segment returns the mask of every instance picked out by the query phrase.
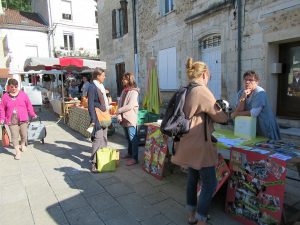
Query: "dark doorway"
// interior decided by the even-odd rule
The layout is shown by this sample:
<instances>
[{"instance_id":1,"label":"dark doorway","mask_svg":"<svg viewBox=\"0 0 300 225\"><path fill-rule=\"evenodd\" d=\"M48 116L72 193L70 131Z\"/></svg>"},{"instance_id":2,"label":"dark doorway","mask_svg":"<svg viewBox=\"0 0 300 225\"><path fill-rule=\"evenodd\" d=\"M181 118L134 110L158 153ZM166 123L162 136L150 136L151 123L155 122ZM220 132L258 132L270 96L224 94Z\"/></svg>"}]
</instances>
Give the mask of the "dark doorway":
<instances>
[{"instance_id":1,"label":"dark doorway","mask_svg":"<svg viewBox=\"0 0 300 225\"><path fill-rule=\"evenodd\" d=\"M283 69L282 74L279 75L278 86L278 95L277 114L278 116L287 117L291 119L300 119L300 42L293 42L295 43L283 44L279 46L279 59L282 64L283 62Z\"/></svg>"},{"instance_id":2,"label":"dark doorway","mask_svg":"<svg viewBox=\"0 0 300 225\"><path fill-rule=\"evenodd\" d=\"M125 72L125 63L123 62L121 63L119 63L115 65L116 72L116 76L117 90L117 96L120 96L123 89L122 82L122 76Z\"/></svg>"}]
</instances>

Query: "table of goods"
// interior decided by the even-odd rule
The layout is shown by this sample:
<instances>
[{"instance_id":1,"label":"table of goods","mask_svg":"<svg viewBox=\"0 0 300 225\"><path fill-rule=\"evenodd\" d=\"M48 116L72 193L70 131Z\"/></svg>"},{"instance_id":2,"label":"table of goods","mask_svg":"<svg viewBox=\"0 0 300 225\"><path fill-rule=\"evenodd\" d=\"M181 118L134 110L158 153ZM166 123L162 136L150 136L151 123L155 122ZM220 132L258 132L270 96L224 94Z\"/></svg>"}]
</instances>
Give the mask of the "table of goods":
<instances>
[{"instance_id":1,"label":"table of goods","mask_svg":"<svg viewBox=\"0 0 300 225\"><path fill-rule=\"evenodd\" d=\"M90 124L90 117L88 111L88 109L79 107L70 107L69 109L68 122L68 126L73 129L77 131L86 137L90 137L91 135L87 130Z\"/></svg>"},{"instance_id":2,"label":"table of goods","mask_svg":"<svg viewBox=\"0 0 300 225\"><path fill-rule=\"evenodd\" d=\"M166 157L168 153L167 140L165 139L160 131L159 126L153 125L148 125L146 141L145 145L144 160L143 169L147 172L159 179L163 179L163 173L165 161Z\"/></svg>"},{"instance_id":3,"label":"table of goods","mask_svg":"<svg viewBox=\"0 0 300 225\"><path fill-rule=\"evenodd\" d=\"M219 154L218 164L216 166L216 171L218 182L216 193L224 183L228 180L226 203L226 212L242 223L247 225L258 224L265 225L280 224L283 209L283 205L286 177L294 179L296 177L287 177L295 174L294 168L287 168L287 165L296 165L299 174L300 152L300 147L292 143L288 143L281 141L272 141L262 137L258 137L250 140L234 136L232 131L226 130L218 130L212 134L219 140L216 144ZM145 149L143 170L162 180L165 162L169 155L169 151L172 147L172 143L165 137L161 134L159 124L147 124L148 128ZM229 160L229 168L224 160L225 159ZM299 175L295 179L299 179Z\"/></svg>"},{"instance_id":4,"label":"table of goods","mask_svg":"<svg viewBox=\"0 0 300 225\"><path fill-rule=\"evenodd\" d=\"M232 147L231 149L230 164L231 175L228 183L226 199L226 212L230 214L241 223L249 225L260 224L267 225L276 224L280 224L283 207L284 193L285 189L286 167L286 162L266 153L262 154L257 152L246 150L240 148Z\"/></svg>"}]
</instances>

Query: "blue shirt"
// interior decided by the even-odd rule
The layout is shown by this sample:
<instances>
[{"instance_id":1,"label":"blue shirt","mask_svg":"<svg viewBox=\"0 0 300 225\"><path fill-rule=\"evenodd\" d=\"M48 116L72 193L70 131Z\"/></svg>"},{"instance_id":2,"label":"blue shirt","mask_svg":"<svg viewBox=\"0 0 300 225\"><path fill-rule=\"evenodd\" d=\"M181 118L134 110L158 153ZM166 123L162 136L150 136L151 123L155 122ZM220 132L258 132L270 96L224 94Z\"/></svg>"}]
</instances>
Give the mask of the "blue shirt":
<instances>
[{"instance_id":1,"label":"blue shirt","mask_svg":"<svg viewBox=\"0 0 300 225\"><path fill-rule=\"evenodd\" d=\"M277 140L280 139L280 133L279 126L278 126L276 118L271 108L265 91L262 87L258 86L256 88L250 96L250 97L246 99L245 104L245 111L249 111L254 108L257 108L262 107L261 111L257 117L257 133L258 135L266 137L273 140ZM239 100L244 92L244 88L238 92L238 94L236 103L236 107L239 103Z\"/></svg>"}]
</instances>

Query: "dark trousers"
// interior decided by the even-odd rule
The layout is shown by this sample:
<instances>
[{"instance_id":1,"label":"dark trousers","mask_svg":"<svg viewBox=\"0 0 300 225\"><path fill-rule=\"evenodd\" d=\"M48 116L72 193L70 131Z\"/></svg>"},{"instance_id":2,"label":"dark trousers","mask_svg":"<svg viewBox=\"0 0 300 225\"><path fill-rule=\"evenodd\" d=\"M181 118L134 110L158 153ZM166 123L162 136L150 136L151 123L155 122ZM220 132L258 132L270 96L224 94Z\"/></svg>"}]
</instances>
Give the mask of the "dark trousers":
<instances>
[{"instance_id":1,"label":"dark trousers","mask_svg":"<svg viewBox=\"0 0 300 225\"><path fill-rule=\"evenodd\" d=\"M210 167L204 167L199 170L191 169L193 168L188 168L187 191L187 206L190 211L196 212L195 218L200 221L206 221L209 208L212 198L214 192L217 185L217 182L215 168L214 166ZM200 179L201 186L201 190L197 205L197 185Z\"/></svg>"},{"instance_id":2,"label":"dark trousers","mask_svg":"<svg viewBox=\"0 0 300 225\"><path fill-rule=\"evenodd\" d=\"M124 130L126 138L128 142L128 155L129 155L134 159L137 161L138 161L138 141L137 128L132 126L128 127L124 127Z\"/></svg>"},{"instance_id":3,"label":"dark trousers","mask_svg":"<svg viewBox=\"0 0 300 225\"><path fill-rule=\"evenodd\" d=\"M96 153L100 148L107 147L107 128L103 129L101 129L97 131L96 130L95 136L92 143L92 151L90 159L90 163L91 162L94 164L96 164Z\"/></svg>"}]
</instances>

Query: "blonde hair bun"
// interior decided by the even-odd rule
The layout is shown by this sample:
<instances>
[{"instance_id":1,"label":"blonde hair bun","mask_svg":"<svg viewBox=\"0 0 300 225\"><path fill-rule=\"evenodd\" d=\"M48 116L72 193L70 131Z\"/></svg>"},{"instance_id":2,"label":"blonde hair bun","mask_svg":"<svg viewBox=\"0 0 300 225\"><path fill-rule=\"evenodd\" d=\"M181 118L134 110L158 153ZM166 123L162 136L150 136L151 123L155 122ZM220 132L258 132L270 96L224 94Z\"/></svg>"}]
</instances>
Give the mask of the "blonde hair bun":
<instances>
[{"instance_id":1,"label":"blonde hair bun","mask_svg":"<svg viewBox=\"0 0 300 225\"><path fill-rule=\"evenodd\" d=\"M201 76L207 69L207 65L203 62L199 61L193 62L193 60L191 57L187 59L186 66L186 73L189 80L192 80Z\"/></svg>"}]
</instances>

